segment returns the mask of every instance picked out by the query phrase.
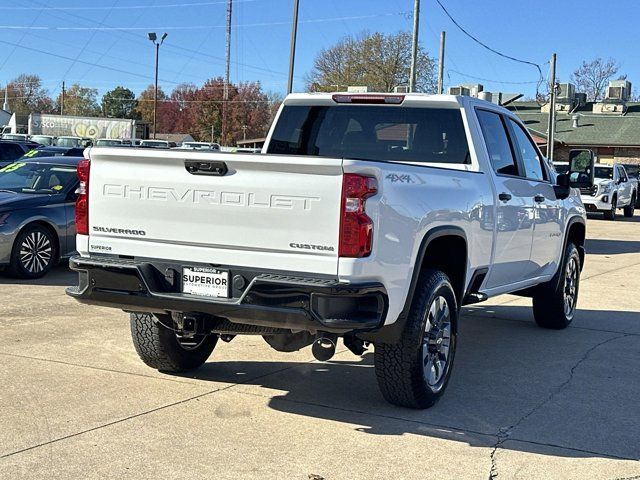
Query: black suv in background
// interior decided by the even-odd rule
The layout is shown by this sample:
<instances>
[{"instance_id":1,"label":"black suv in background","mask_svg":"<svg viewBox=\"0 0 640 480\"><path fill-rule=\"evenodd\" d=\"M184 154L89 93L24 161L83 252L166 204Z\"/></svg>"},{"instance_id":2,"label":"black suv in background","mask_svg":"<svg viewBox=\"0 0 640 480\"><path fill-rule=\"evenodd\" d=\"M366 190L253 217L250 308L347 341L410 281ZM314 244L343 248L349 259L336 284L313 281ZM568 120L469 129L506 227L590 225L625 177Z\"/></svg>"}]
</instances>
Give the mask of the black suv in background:
<instances>
[{"instance_id":1,"label":"black suv in background","mask_svg":"<svg viewBox=\"0 0 640 480\"><path fill-rule=\"evenodd\" d=\"M39 144L31 142L27 142L4 140L0 140L0 168L1 168L11 163L24 155L29 151L39 146Z\"/></svg>"}]
</instances>

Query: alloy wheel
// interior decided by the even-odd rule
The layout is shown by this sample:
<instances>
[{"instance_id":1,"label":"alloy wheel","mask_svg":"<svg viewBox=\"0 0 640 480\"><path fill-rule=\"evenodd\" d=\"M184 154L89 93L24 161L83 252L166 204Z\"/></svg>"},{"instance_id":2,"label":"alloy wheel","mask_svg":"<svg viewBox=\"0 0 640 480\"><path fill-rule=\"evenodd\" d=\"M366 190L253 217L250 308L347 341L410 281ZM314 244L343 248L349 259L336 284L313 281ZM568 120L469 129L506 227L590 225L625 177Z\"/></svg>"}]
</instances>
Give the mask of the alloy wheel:
<instances>
[{"instance_id":1,"label":"alloy wheel","mask_svg":"<svg viewBox=\"0 0 640 480\"><path fill-rule=\"evenodd\" d=\"M53 250L50 238L40 231L35 230L29 233L24 239L20 247L20 261L23 268L31 274L38 274L43 272L50 266L53 255Z\"/></svg>"},{"instance_id":2,"label":"alloy wheel","mask_svg":"<svg viewBox=\"0 0 640 480\"><path fill-rule=\"evenodd\" d=\"M567 263L565 270L564 291L563 300L564 298L564 310L565 316L569 319L573 317L576 306L577 293L578 273L578 266L576 258L571 257Z\"/></svg>"},{"instance_id":3,"label":"alloy wheel","mask_svg":"<svg viewBox=\"0 0 640 480\"><path fill-rule=\"evenodd\" d=\"M439 390L442 386L450 362L451 328L451 314L447 300L442 296L437 296L432 302L429 309L426 321L422 347L423 369L425 380L429 386L434 390Z\"/></svg>"}]
</instances>

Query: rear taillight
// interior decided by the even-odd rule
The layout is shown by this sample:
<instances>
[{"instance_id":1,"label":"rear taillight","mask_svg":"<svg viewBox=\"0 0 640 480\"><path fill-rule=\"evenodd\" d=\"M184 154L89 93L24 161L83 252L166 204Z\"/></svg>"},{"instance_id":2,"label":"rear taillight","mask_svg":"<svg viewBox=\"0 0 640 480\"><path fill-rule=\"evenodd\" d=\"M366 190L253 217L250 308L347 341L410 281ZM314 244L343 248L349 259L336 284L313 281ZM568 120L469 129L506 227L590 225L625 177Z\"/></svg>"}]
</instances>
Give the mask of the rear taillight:
<instances>
[{"instance_id":1,"label":"rear taillight","mask_svg":"<svg viewBox=\"0 0 640 480\"><path fill-rule=\"evenodd\" d=\"M80 161L77 167L77 174L79 181L79 186L77 192L76 207L75 211L76 229L77 234L84 235L88 235L89 231L89 217L88 219L89 196L90 160L84 160Z\"/></svg>"},{"instance_id":2,"label":"rear taillight","mask_svg":"<svg viewBox=\"0 0 640 480\"><path fill-rule=\"evenodd\" d=\"M377 180L373 177L369 177L356 174L344 174L343 178L341 212L339 251L339 257L354 257L358 258L369 256L372 250L373 221L365 212L365 201L369 197L377 193Z\"/></svg>"}]
</instances>

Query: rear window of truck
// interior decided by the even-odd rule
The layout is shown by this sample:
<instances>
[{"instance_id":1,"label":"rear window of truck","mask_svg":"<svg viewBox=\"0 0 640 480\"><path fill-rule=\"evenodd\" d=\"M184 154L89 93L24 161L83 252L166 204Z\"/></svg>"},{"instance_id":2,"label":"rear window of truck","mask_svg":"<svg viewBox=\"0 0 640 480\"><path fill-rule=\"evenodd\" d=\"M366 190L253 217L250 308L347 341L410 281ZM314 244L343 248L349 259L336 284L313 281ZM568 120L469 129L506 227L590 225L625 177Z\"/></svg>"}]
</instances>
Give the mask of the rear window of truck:
<instances>
[{"instance_id":1,"label":"rear window of truck","mask_svg":"<svg viewBox=\"0 0 640 480\"><path fill-rule=\"evenodd\" d=\"M470 162L469 150L460 110L439 108L410 108L382 106L285 106L276 124L267 152L275 154L300 155L385 161L399 161L429 163L465 164Z\"/></svg>"}]
</instances>

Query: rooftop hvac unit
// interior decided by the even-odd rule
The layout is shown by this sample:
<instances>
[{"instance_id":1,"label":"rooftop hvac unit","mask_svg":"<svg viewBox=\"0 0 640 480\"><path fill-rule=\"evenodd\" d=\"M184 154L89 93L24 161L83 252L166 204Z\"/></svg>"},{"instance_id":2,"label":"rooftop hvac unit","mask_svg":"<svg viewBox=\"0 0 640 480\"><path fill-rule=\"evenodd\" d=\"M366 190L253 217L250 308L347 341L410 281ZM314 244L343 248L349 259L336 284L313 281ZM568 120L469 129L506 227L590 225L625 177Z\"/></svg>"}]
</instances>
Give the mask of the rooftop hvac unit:
<instances>
[{"instance_id":1,"label":"rooftop hvac unit","mask_svg":"<svg viewBox=\"0 0 640 480\"><path fill-rule=\"evenodd\" d=\"M574 98L577 105L577 106L581 107L586 105L587 99L587 94L585 93L576 93Z\"/></svg>"},{"instance_id":2,"label":"rooftop hvac unit","mask_svg":"<svg viewBox=\"0 0 640 480\"><path fill-rule=\"evenodd\" d=\"M621 86L608 86L607 92L606 99L611 100L622 101L626 100L625 87Z\"/></svg>"},{"instance_id":3,"label":"rooftop hvac unit","mask_svg":"<svg viewBox=\"0 0 640 480\"><path fill-rule=\"evenodd\" d=\"M632 86L630 81L625 80L614 80L609 82L609 87L608 85L606 99L610 100L623 101L627 101L630 95Z\"/></svg>"},{"instance_id":4,"label":"rooftop hvac unit","mask_svg":"<svg viewBox=\"0 0 640 480\"><path fill-rule=\"evenodd\" d=\"M477 98L481 100L486 100L484 101L492 102L493 96L494 95L490 92L486 91L482 91L477 94Z\"/></svg>"},{"instance_id":5,"label":"rooftop hvac unit","mask_svg":"<svg viewBox=\"0 0 640 480\"><path fill-rule=\"evenodd\" d=\"M460 86L469 90L469 95L476 97L478 97L478 94L484 90L484 88L482 84L462 84Z\"/></svg>"},{"instance_id":6,"label":"rooftop hvac unit","mask_svg":"<svg viewBox=\"0 0 640 480\"><path fill-rule=\"evenodd\" d=\"M463 96L469 96L470 92L468 88L460 86L456 87L450 87L449 89L449 93L450 95Z\"/></svg>"},{"instance_id":7,"label":"rooftop hvac unit","mask_svg":"<svg viewBox=\"0 0 640 480\"><path fill-rule=\"evenodd\" d=\"M560 88L558 95L558 99L564 99L571 100L574 98L575 94L575 88L574 84L570 83L561 83L559 84Z\"/></svg>"},{"instance_id":8,"label":"rooftop hvac unit","mask_svg":"<svg viewBox=\"0 0 640 480\"><path fill-rule=\"evenodd\" d=\"M406 85L399 85L394 88L394 93L409 93L409 87Z\"/></svg>"}]
</instances>

